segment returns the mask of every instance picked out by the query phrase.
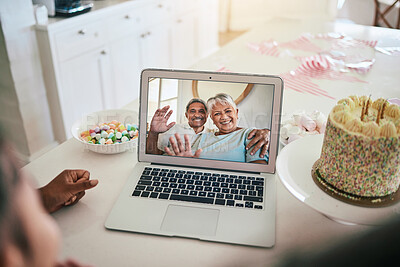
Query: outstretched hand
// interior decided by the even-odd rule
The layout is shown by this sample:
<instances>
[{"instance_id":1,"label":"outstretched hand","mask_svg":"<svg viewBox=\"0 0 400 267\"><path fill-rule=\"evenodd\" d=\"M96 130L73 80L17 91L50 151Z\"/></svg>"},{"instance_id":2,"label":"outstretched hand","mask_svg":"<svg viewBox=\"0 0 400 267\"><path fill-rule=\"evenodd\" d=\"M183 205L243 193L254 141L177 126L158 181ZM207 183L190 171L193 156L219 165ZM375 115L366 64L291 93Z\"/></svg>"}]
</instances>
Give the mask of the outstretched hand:
<instances>
[{"instance_id":1,"label":"outstretched hand","mask_svg":"<svg viewBox=\"0 0 400 267\"><path fill-rule=\"evenodd\" d=\"M150 126L150 131L156 133L161 133L165 132L175 125L175 122L172 122L167 125L167 122L173 112L172 110L169 110L170 106L168 105L160 109L157 109L151 121Z\"/></svg>"},{"instance_id":2,"label":"outstretched hand","mask_svg":"<svg viewBox=\"0 0 400 267\"><path fill-rule=\"evenodd\" d=\"M251 148L252 148L250 154L253 155L261 148L262 148L260 152L260 157L263 158L266 154L268 150L269 146L270 134L270 130L266 129L254 129L249 133L248 137L249 141L251 138L251 141L247 144L246 149L247 150Z\"/></svg>"},{"instance_id":3,"label":"outstretched hand","mask_svg":"<svg viewBox=\"0 0 400 267\"><path fill-rule=\"evenodd\" d=\"M61 173L45 186L39 189L40 194L42 198L44 206L49 213L54 212L58 210L62 207L72 205L79 201L85 194L85 190L90 189L94 187L98 184L98 180L90 180L90 173L85 170L65 170Z\"/></svg>"},{"instance_id":4,"label":"outstretched hand","mask_svg":"<svg viewBox=\"0 0 400 267\"><path fill-rule=\"evenodd\" d=\"M171 136L169 139L170 142L173 150L173 152L167 147L165 147L165 152L169 155L173 156L173 155L177 156L188 157L200 158L199 157L203 149L199 149L193 154L191 150L191 144L188 135L184 134L185 146L183 143L178 133L175 133L175 138Z\"/></svg>"}]
</instances>

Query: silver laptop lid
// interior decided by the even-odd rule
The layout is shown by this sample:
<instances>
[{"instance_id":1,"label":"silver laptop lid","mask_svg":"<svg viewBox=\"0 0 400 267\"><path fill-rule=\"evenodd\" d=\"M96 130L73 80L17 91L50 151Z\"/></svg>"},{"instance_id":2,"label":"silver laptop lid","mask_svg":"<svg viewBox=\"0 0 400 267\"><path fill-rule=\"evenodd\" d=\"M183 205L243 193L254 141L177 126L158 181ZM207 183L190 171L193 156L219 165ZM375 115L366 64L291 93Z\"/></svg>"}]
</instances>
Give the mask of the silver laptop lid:
<instances>
[{"instance_id":1,"label":"silver laptop lid","mask_svg":"<svg viewBox=\"0 0 400 267\"><path fill-rule=\"evenodd\" d=\"M153 69L144 69L141 75L140 107L138 160L153 163L228 170L274 173L278 147L283 88L283 80L276 76L213 72ZM187 103L193 98L199 98L207 102L208 98L220 93L224 93L230 95L237 105L239 112L237 126L244 128L270 129L270 141L267 158L263 164L232 160L225 158L214 158L205 152L200 152L200 158L196 158L172 156L166 154L158 155L146 152L146 141L151 121L157 109L169 105L173 115L169 118L168 123L175 122L188 128L187 119L185 115ZM217 129L209 115L205 126L210 134ZM229 155L230 147L226 145L226 151Z\"/></svg>"}]
</instances>

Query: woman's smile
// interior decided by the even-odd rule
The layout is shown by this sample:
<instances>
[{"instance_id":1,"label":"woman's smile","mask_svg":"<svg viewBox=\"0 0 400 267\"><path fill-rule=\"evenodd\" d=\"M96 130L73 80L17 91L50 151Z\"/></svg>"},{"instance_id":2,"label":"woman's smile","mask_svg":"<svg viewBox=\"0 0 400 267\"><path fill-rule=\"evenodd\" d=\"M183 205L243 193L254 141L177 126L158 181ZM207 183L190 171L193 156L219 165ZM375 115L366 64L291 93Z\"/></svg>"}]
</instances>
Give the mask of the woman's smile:
<instances>
[{"instance_id":1,"label":"woman's smile","mask_svg":"<svg viewBox=\"0 0 400 267\"><path fill-rule=\"evenodd\" d=\"M238 110L232 107L231 105L223 103L216 103L213 107L210 116L216 126L219 130L219 134L227 134L237 130Z\"/></svg>"}]
</instances>

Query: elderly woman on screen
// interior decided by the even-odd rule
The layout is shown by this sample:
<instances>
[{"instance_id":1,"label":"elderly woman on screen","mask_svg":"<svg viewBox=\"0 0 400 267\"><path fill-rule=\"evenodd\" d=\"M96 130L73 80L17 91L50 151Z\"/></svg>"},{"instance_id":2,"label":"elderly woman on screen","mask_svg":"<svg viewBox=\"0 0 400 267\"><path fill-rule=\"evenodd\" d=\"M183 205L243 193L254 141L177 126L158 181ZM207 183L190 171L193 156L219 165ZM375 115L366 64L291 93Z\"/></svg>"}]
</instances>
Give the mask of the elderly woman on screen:
<instances>
[{"instance_id":1,"label":"elderly woman on screen","mask_svg":"<svg viewBox=\"0 0 400 267\"><path fill-rule=\"evenodd\" d=\"M204 134L191 145L188 137L184 135L184 143L178 134L175 134L175 138L171 137L170 140L172 146L172 150L166 148L166 152L170 155L189 157L196 157L208 159L214 159L241 162L268 163L268 154L261 158L258 152L251 155L250 151L246 150L246 146L249 141L247 137L253 129L249 128L242 128L237 126L238 118L238 110L236 104L229 95L222 93L208 99L207 103L207 107L209 111L210 117L218 130L217 132L203 133ZM191 151L195 151L194 155Z\"/></svg>"}]
</instances>

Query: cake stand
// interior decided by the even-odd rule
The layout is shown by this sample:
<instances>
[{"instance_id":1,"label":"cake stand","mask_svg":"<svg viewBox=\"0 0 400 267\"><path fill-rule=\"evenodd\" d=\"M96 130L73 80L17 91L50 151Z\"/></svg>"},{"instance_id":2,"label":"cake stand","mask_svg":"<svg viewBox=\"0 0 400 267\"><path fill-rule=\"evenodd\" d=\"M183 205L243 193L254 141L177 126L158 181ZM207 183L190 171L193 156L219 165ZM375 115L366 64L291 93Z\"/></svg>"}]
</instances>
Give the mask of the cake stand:
<instances>
[{"instance_id":1,"label":"cake stand","mask_svg":"<svg viewBox=\"0 0 400 267\"><path fill-rule=\"evenodd\" d=\"M361 207L345 203L330 196L320 189L315 183L311 175L311 170L313 165L320 155L323 141L323 135L313 135L304 137L293 142L285 146L280 152L277 159L277 172L281 181L288 191L305 204L323 214L331 219L343 224L355 224L378 225L385 223L392 216L400 214L400 201L388 207Z\"/></svg>"}]
</instances>

